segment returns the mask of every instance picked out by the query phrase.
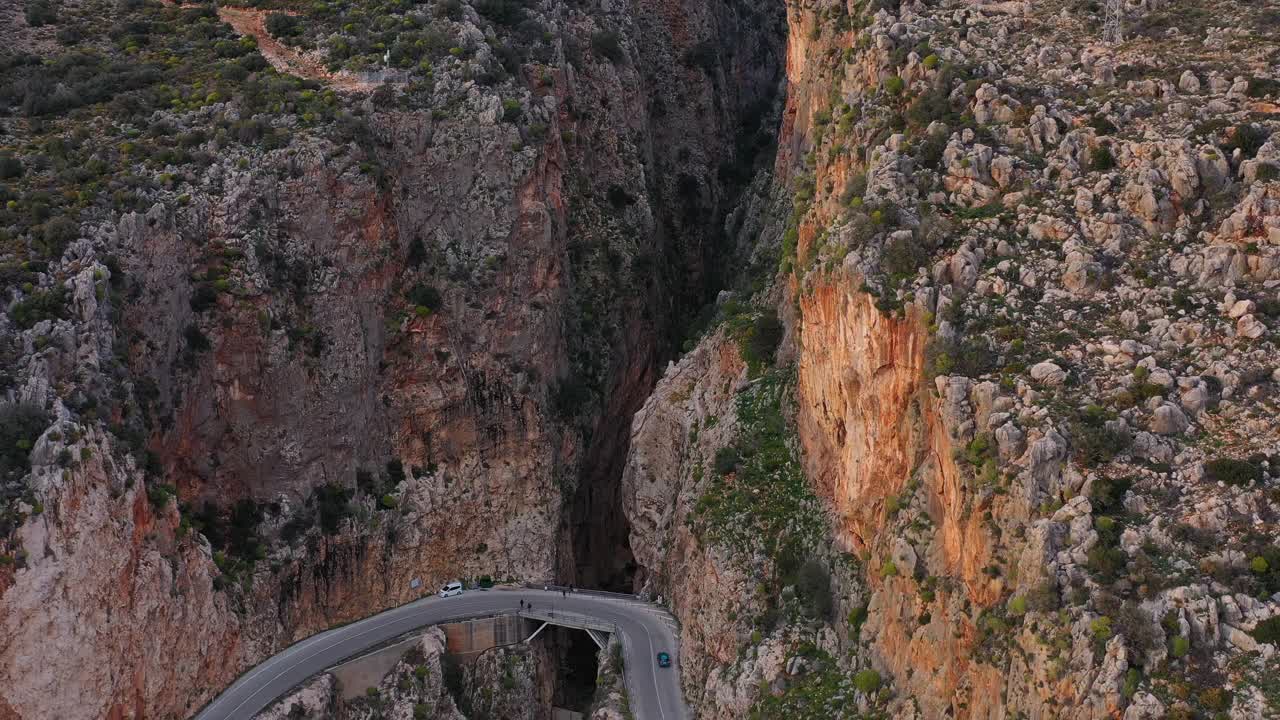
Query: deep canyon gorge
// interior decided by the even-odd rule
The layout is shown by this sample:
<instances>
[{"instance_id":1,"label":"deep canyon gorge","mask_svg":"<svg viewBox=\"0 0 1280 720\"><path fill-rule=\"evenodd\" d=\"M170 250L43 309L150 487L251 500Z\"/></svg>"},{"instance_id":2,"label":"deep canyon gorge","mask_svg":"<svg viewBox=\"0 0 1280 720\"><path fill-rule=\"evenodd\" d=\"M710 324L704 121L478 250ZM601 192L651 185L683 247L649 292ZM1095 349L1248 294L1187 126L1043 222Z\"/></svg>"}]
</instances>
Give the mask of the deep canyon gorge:
<instances>
[{"instance_id":1,"label":"deep canyon gorge","mask_svg":"<svg viewBox=\"0 0 1280 720\"><path fill-rule=\"evenodd\" d=\"M1280 363L1280 3L1215 0L219 0L16 0L0 10L0 547L0 718L190 718L244 672L297 641L429 594L445 582L559 584L660 597L679 627L679 685L696 718L1280 718ZM595 720L631 717L619 655L565 630L458 665L432 628L361 698L341 698L331 674L319 675L262 718L547 718L569 705Z\"/></svg>"}]
</instances>

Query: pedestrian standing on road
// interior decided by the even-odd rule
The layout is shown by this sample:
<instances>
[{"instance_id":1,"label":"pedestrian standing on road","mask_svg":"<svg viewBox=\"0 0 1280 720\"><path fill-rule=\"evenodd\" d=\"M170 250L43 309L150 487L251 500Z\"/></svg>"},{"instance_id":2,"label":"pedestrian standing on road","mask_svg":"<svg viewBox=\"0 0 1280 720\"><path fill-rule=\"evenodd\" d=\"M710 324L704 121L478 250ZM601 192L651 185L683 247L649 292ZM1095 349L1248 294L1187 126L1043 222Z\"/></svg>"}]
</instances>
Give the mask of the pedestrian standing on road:
<instances>
[{"instance_id":1,"label":"pedestrian standing on road","mask_svg":"<svg viewBox=\"0 0 1280 720\"><path fill-rule=\"evenodd\" d=\"M573 586L572 583L569 587L569 592L571 593L575 592L574 584Z\"/></svg>"},{"instance_id":2,"label":"pedestrian standing on road","mask_svg":"<svg viewBox=\"0 0 1280 720\"><path fill-rule=\"evenodd\" d=\"M562 587L561 592L562 590L562 597L566 597L567 595L566 589Z\"/></svg>"},{"instance_id":3,"label":"pedestrian standing on road","mask_svg":"<svg viewBox=\"0 0 1280 720\"><path fill-rule=\"evenodd\" d=\"M525 605L525 601L522 599L520 599L520 609L523 610Z\"/></svg>"}]
</instances>

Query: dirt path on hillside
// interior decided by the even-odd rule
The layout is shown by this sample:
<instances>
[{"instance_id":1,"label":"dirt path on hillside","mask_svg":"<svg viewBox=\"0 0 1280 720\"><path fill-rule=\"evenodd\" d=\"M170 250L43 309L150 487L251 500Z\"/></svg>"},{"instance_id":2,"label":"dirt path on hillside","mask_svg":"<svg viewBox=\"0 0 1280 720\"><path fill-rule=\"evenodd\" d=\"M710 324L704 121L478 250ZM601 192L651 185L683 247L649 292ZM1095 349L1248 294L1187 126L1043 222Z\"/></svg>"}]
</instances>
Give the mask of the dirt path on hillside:
<instances>
[{"instance_id":1,"label":"dirt path on hillside","mask_svg":"<svg viewBox=\"0 0 1280 720\"><path fill-rule=\"evenodd\" d=\"M268 33L265 26L267 11L219 6L217 10L220 19L232 26L239 34L253 36L257 42L259 51L278 72L318 81L336 90L350 92L371 92L377 89L380 83L364 81L346 72L330 73L316 58L281 43Z\"/></svg>"},{"instance_id":2,"label":"dirt path on hillside","mask_svg":"<svg viewBox=\"0 0 1280 720\"><path fill-rule=\"evenodd\" d=\"M327 70L316 57L285 45L270 35L264 27L269 11L224 6L218 5L217 10L219 18L228 24L239 34L253 37L261 54L278 72L316 81L336 90L346 92L372 93L382 83L363 80L347 72L334 73ZM168 5L180 5L176 0L161 0Z\"/></svg>"}]
</instances>

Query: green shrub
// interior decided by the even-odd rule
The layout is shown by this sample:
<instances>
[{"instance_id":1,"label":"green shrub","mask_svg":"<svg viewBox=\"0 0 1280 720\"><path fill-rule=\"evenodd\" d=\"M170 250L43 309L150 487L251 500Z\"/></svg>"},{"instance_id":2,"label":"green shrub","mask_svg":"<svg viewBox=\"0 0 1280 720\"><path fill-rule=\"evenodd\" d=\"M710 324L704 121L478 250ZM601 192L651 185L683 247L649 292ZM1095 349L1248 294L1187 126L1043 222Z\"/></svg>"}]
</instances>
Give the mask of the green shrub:
<instances>
[{"instance_id":1,"label":"green shrub","mask_svg":"<svg viewBox=\"0 0 1280 720\"><path fill-rule=\"evenodd\" d=\"M57 14L49 0L26 0L24 14L27 23L32 27L40 27L49 24L54 24L57 20Z\"/></svg>"},{"instance_id":2,"label":"green shrub","mask_svg":"<svg viewBox=\"0 0 1280 720\"><path fill-rule=\"evenodd\" d=\"M1280 95L1280 80L1269 78L1254 77L1250 79L1248 88L1246 92L1247 96L1255 99L1272 97Z\"/></svg>"},{"instance_id":3,"label":"green shrub","mask_svg":"<svg viewBox=\"0 0 1280 720\"><path fill-rule=\"evenodd\" d=\"M994 456L995 448L990 435L986 433L977 433L972 441L966 446L965 457L966 461L971 465L975 467L979 467Z\"/></svg>"},{"instance_id":4,"label":"green shrub","mask_svg":"<svg viewBox=\"0 0 1280 720\"><path fill-rule=\"evenodd\" d=\"M1125 568L1127 561L1127 556L1122 549L1099 542L1088 551L1086 565L1087 569L1101 580L1107 582L1114 581Z\"/></svg>"},{"instance_id":5,"label":"green shrub","mask_svg":"<svg viewBox=\"0 0 1280 720\"><path fill-rule=\"evenodd\" d=\"M1098 516L1095 521L1095 528L1101 535L1109 537L1114 533L1116 524L1114 519L1108 516Z\"/></svg>"},{"instance_id":6,"label":"green shrub","mask_svg":"<svg viewBox=\"0 0 1280 720\"><path fill-rule=\"evenodd\" d=\"M921 245L913 238L904 237L888 241L885 245L882 257L882 267L891 278L899 281L908 279L915 275L918 268L929 260L929 255Z\"/></svg>"},{"instance_id":7,"label":"green shrub","mask_svg":"<svg viewBox=\"0 0 1280 720\"><path fill-rule=\"evenodd\" d=\"M880 573L882 578L888 578L898 576L898 570L895 563L890 559L886 559L882 565Z\"/></svg>"},{"instance_id":8,"label":"green shrub","mask_svg":"<svg viewBox=\"0 0 1280 720\"><path fill-rule=\"evenodd\" d=\"M213 306L217 300L218 294L212 285L206 284L200 284L194 290L190 299L189 303L191 310L195 313L201 313Z\"/></svg>"},{"instance_id":9,"label":"green shrub","mask_svg":"<svg viewBox=\"0 0 1280 720\"><path fill-rule=\"evenodd\" d=\"M718 450L715 456L714 463L715 472L720 476L727 475L735 471L740 461L740 454L736 448L732 447L725 447Z\"/></svg>"},{"instance_id":10,"label":"green shrub","mask_svg":"<svg viewBox=\"0 0 1280 720\"><path fill-rule=\"evenodd\" d=\"M30 466L29 461L29 453L36 441L49 424L49 415L38 406L27 403L2 403L0 407L0 480L13 480L25 475Z\"/></svg>"},{"instance_id":11,"label":"green shrub","mask_svg":"<svg viewBox=\"0 0 1280 720\"><path fill-rule=\"evenodd\" d=\"M1101 144L1090 150L1090 170L1104 172L1113 169L1116 165L1116 161L1109 146Z\"/></svg>"},{"instance_id":12,"label":"green shrub","mask_svg":"<svg viewBox=\"0 0 1280 720\"><path fill-rule=\"evenodd\" d=\"M1026 598L1020 595L1012 598L1008 604L1008 610L1011 615L1016 616L1020 616L1026 613L1028 604Z\"/></svg>"},{"instance_id":13,"label":"green shrub","mask_svg":"<svg viewBox=\"0 0 1280 720\"><path fill-rule=\"evenodd\" d=\"M901 501L897 495L890 495L885 497L885 505L886 513L889 517L893 517L901 508Z\"/></svg>"},{"instance_id":14,"label":"green shrub","mask_svg":"<svg viewBox=\"0 0 1280 720\"><path fill-rule=\"evenodd\" d=\"M1096 640L1101 642L1105 642L1113 636L1112 621L1108 616L1100 616L1091 622L1090 627L1091 632Z\"/></svg>"},{"instance_id":15,"label":"green shrub","mask_svg":"<svg viewBox=\"0 0 1280 720\"><path fill-rule=\"evenodd\" d=\"M1111 430L1106 427L1106 421L1112 416L1101 408L1090 406L1076 415L1070 427L1071 437L1076 460L1086 467L1091 467L1108 462L1131 445L1132 439L1127 433Z\"/></svg>"},{"instance_id":16,"label":"green shrub","mask_svg":"<svg viewBox=\"0 0 1280 720\"><path fill-rule=\"evenodd\" d=\"M1256 556L1251 559L1250 565L1251 571L1255 574L1261 575L1267 573L1270 567L1268 561L1264 558L1260 556Z\"/></svg>"},{"instance_id":17,"label":"green shrub","mask_svg":"<svg viewBox=\"0 0 1280 720\"><path fill-rule=\"evenodd\" d=\"M591 34L591 43L593 50L607 59L614 64L620 64L625 58L625 54L621 45L619 36L616 32L608 31L604 31Z\"/></svg>"},{"instance_id":18,"label":"green shrub","mask_svg":"<svg viewBox=\"0 0 1280 720\"><path fill-rule=\"evenodd\" d=\"M1250 159L1254 158L1259 150L1269 137L1269 132L1260 126L1252 124L1238 125L1233 130L1224 148L1230 155L1234 150L1239 149L1245 158Z\"/></svg>"},{"instance_id":19,"label":"green shrub","mask_svg":"<svg viewBox=\"0 0 1280 720\"><path fill-rule=\"evenodd\" d=\"M924 58L922 64L926 69L931 70L937 67L940 61L939 57L935 54L930 54Z\"/></svg>"},{"instance_id":20,"label":"green shrub","mask_svg":"<svg viewBox=\"0 0 1280 720\"><path fill-rule=\"evenodd\" d=\"M381 506L385 509L394 509L397 505L397 500L395 496L391 494L384 494L381 499Z\"/></svg>"},{"instance_id":21,"label":"green shrub","mask_svg":"<svg viewBox=\"0 0 1280 720\"><path fill-rule=\"evenodd\" d=\"M184 330L184 338L186 342L188 353L197 354L208 350L212 347L208 338L195 323L189 323Z\"/></svg>"},{"instance_id":22,"label":"green shrub","mask_svg":"<svg viewBox=\"0 0 1280 720\"><path fill-rule=\"evenodd\" d=\"M1098 135L1109 135L1117 132L1118 128L1104 115L1100 113L1094 115L1088 125L1093 128Z\"/></svg>"},{"instance_id":23,"label":"green shrub","mask_svg":"<svg viewBox=\"0 0 1280 720\"><path fill-rule=\"evenodd\" d=\"M880 674L876 671L872 669L866 669L855 674L854 679L854 684L858 691L867 694L875 693L880 687L882 682Z\"/></svg>"},{"instance_id":24,"label":"green shrub","mask_svg":"<svg viewBox=\"0 0 1280 720\"><path fill-rule=\"evenodd\" d=\"M1229 458L1216 458L1205 463L1204 467L1206 478L1212 482L1222 482L1229 485L1243 486L1252 484L1261 481L1263 476L1261 467L1256 463L1244 460Z\"/></svg>"},{"instance_id":25,"label":"green shrub","mask_svg":"<svg viewBox=\"0 0 1280 720\"><path fill-rule=\"evenodd\" d=\"M868 618L868 609L866 605L861 605L850 610L846 619L855 637L859 634L862 626Z\"/></svg>"},{"instance_id":26,"label":"green shrub","mask_svg":"<svg viewBox=\"0 0 1280 720\"><path fill-rule=\"evenodd\" d=\"M1136 693L1141 681L1141 672L1136 668L1130 668L1126 673L1125 682L1121 693L1127 698L1132 698Z\"/></svg>"},{"instance_id":27,"label":"green shrub","mask_svg":"<svg viewBox=\"0 0 1280 720\"><path fill-rule=\"evenodd\" d=\"M1089 499L1095 513L1109 515L1123 512L1123 498L1132 485L1132 478L1125 477L1115 478L1097 477L1092 483L1089 493Z\"/></svg>"},{"instance_id":28,"label":"green shrub","mask_svg":"<svg viewBox=\"0 0 1280 720\"><path fill-rule=\"evenodd\" d=\"M502 25L513 26L517 25L525 19L526 13L523 3L518 0L478 0L472 4L480 15L491 21Z\"/></svg>"},{"instance_id":29,"label":"green shrub","mask_svg":"<svg viewBox=\"0 0 1280 720\"><path fill-rule=\"evenodd\" d=\"M47 291L34 293L29 297L15 304L11 312L11 318L18 326L24 329L29 329L43 320L55 320L68 318L66 305L67 291L63 286L59 285Z\"/></svg>"},{"instance_id":30,"label":"green shrub","mask_svg":"<svg viewBox=\"0 0 1280 720\"><path fill-rule=\"evenodd\" d=\"M6 152L0 152L0 180L8 180L20 178L24 172L24 166L21 160Z\"/></svg>"},{"instance_id":31,"label":"green shrub","mask_svg":"<svg viewBox=\"0 0 1280 720\"><path fill-rule=\"evenodd\" d=\"M275 12L268 15L265 22L265 28L271 36L283 39L300 35L302 31L301 23L298 17L284 13Z\"/></svg>"},{"instance_id":32,"label":"green shrub","mask_svg":"<svg viewBox=\"0 0 1280 720\"><path fill-rule=\"evenodd\" d=\"M1190 641L1187 637L1179 635L1172 638L1170 650L1171 656L1179 659L1185 657L1188 653L1190 649Z\"/></svg>"},{"instance_id":33,"label":"green shrub","mask_svg":"<svg viewBox=\"0 0 1280 720\"><path fill-rule=\"evenodd\" d=\"M797 587L802 601L809 616L824 620L830 616L833 603L830 578L827 568L821 563L815 560L808 560L800 567Z\"/></svg>"},{"instance_id":34,"label":"green shrub","mask_svg":"<svg viewBox=\"0 0 1280 720\"><path fill-rule=\"evenodd\" d=\"M995 369L994 363L996 356L991 350L986 336L966 337L961 341L945 340L936 335L931 337L926 348L925 371L929 379L942 375L960 375L971 378L979 377Z\"/></svg>"},{"instance_id":35,"label":"green shrub","mask_svg":"<svg viewBox=\"0 0 1280 720\"><path fill-rule=\"evenodd\" d=\"M147 496L152 507L158 510L164 509L172 498L176 496L176 489L171 485L156 482L158 483L148 483L147 490Z\"/></svg>"},{"instance_id":36,"label":"green shrub","mask_svg":"<svg viewBox=\"0 0 1280 720\"><path fill-rule=\"evenodd\" d=\"M1253 638L1261 643L1280 644L1280 614L1259 623L1250 633Z\"/></svg>"},{"instance_id":37,"label":"green shrub","mask_svg":"<svg viewBox=\"0 0 1280 720\"><path fill-rule=\"evenodd\" d=\"M421 282L417 282L411 289L408 294L408 300L414 306L427 308L431 312L438 312L442 306L443 299L441 293L432 285Z\"/></svg>"},{"instance_id":38,"label":"green shrub","mask_svg":"<svg viewBox=\"0 0 1280 720\"><path fill-rule=\"evenodd\" d=\"M748 328L739 335L739 348L742 359L756 372L773 362L773 358L784 334L784 329L776 313L771 309L756 317Z\"/></svg>"},{"instance_id":39,"label":"green shrub","mask_svg":"<svg viewBox=\"0 0 1280 720\"><path fill-rule=\"evenodd\" d=\"M330 535L336 534L340 529L342 520L351 514L349 502L352 494L351 490L335 483L330 482L320 486L314 493L314 497L318 505L320 525L325 534Z\"/></svg>"},{"instance_id":40,"label":"green shrub","mask_svg":"<svg viewBox=\"0 0 1280 720\"><path fill-rule=\"evenodd\" d=\"M507 122L516 122L523 115L523 110L519 101L512 99L503 101L503 120Z\"/></svg>"},{"instance_id":41,"label":"green shrub","mask_svg":"<svg viewBox=\"0 0 1280 720\"><path fill-rule=\"evenodd\" d=\"M882 84L883 89L889 94L895 96L901 94L905 88L905 81L900 76L894 75L885 79Z\"/></svg>"}]
</instances>

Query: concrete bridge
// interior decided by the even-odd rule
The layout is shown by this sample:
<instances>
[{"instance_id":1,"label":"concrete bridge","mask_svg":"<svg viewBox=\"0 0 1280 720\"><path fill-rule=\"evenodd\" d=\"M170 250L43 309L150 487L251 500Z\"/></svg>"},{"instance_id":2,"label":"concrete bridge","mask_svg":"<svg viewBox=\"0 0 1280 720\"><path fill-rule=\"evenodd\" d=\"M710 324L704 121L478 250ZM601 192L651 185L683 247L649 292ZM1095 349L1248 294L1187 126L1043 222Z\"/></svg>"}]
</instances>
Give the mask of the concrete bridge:
<instances>
[{"instance_id":1,"label":"concrete bridge","mask_svg":"<svg viewBox=\"0 0 1280 720\"><path fill-rule=\"evenodd\" d=\"M604 649L608 643L608 635L617 632L617 626L611 622L606 622L590 615L561 611L551 609L538 611L530 610L522 610L517 613L518 617L540 623L538 627L524 642L530 642L549 625L585 630L600 649Z\"/></svg>"},{"instance_id":2,"label":"concrete bridge","mask_svg":"<svg viewBox=\"0 0 1280 720\"><path fill-rule=\"evenodd\" d=\"M679 684L679 634L675 620L660 607L631 596L589 592L562 593L556 590L514 589L469 592L450 598L429 597L313 636L290 647L252 668L196 715L197 720L242 720L249 718L304 681L361 654L385 646L422 627L475 621L466 629L454 633L459 646L465 641L468 653L481 645L527 641L552 624L591 632L594 642L603 647L611 633L620 639L625 660L624 677L632 709L637 720L682 720L688 716ZM672 657L672 667L658 668L656 654L664 651ZM522 638L524 621L540 623L530 636Z\"/></svg>"}]
</instances>

